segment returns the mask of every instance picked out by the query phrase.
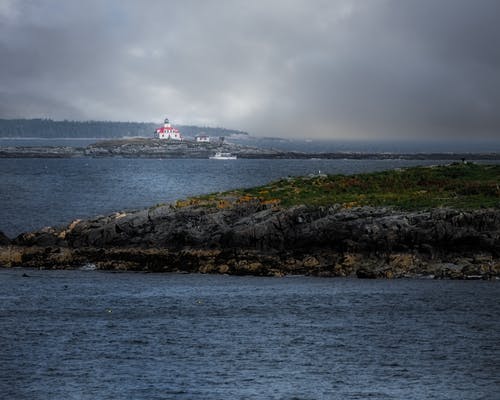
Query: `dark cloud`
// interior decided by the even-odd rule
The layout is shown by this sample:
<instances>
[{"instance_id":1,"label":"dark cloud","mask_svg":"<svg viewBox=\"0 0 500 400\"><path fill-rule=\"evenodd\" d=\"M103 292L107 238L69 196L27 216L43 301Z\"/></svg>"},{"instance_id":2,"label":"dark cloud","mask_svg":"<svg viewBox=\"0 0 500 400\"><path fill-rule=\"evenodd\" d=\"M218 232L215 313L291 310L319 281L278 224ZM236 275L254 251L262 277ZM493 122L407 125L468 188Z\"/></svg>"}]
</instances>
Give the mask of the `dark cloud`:
<instances>
[{"instance_id":1,"label":"dark cloud","mask_svg":"<svg viewBox=\"0 0 500 400\"><path fill-rule=\"evenodd\" d=\"M37 2L0 0L0 117L50 117L59 119L160 120L165 114L177 123L219 125L246 130L257 135L292 136L304 135L329 138L386 137L486 137L500 137L500 25L496 20L500 12L498 0L371 0L339 0L211 1L197 2L175 1L51 1Z\"/></svg>"}]
</instances>

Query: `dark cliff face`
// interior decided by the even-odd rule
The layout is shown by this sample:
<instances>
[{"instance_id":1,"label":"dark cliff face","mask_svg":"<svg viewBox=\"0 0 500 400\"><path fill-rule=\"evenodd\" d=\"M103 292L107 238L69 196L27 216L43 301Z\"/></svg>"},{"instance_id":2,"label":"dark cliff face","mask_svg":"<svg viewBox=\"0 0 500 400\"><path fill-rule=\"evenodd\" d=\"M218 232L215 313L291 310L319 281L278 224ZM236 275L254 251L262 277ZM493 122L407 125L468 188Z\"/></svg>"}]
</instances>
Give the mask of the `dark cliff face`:
<instances>
[{"instance_id":1,"label":"dark cliff face","mask_svg":"<svg viewBox=\"0 0 500 400\"><path fill-rule=\"evenodd\" d=\"M130 213L120 213L85 221L76 221L66 227L57 229L51 228L36 232L21 235L14 240L16 244L24 246L63 246L71 248L94 247L105 248L123 246L175 249L187 248L204 249L225 249L232 248L272 252L289 250L306 252L316 248L326 248L341 252L352 251L369 253L403 251L418 251L438 253L449 252L460 254L471 252L485 251L500 256L500 211L493 209L470 211L461 211L449 209L437 209L429 211L402 212L384 208L363 207L352 209L298 206L289 209L270 207L259 204L245 204L226 209L214 209L190 206L177 209L167 205Z\"/></svg>"},{"instance_id":2,"label":"dark cliff face","mask_svg":"<svg viewBox=\"0 0 500 400\"><path fill-rule=\"evenodd\" d=\"M282 208L250 202L222 209L193 206L177 208L167 205L129 213L120 213L83 221L77 220L63 228L50 228L21 235L12 241L12 245L0 248L0 265L20 265L43 268L77 268L85 266L102 269L166 272L172 271L264 275L305 274L324 276L357 276L361 278L394 278L426 275L444 278L494 278L500 276L500 209L487 209L464 212L450 209L437 209L426 211L402 212L387 208L364 207L349 209L338 207L305 207Z\"/></svg>"}]
</instances>

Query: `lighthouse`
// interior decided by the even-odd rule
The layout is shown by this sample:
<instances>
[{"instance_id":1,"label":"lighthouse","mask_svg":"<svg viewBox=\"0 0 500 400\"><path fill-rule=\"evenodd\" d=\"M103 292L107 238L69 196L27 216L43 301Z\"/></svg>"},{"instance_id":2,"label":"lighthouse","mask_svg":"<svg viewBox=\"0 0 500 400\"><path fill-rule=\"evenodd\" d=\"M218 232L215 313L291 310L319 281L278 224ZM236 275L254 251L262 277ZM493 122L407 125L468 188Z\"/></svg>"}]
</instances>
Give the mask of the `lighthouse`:
<instances>
[{"instance_id":1,"label":"lighthouse","mask_svg":"<svg viewBox=\"0 0 500 400\"><path fill-rule=\"evenodd\" d=\"M171 126L170 122L168 118L165 118L163 127L157 128L155 131L155 137L161 139L182 140L182 136L177 128Z\"/></svg>"}]
</instances>

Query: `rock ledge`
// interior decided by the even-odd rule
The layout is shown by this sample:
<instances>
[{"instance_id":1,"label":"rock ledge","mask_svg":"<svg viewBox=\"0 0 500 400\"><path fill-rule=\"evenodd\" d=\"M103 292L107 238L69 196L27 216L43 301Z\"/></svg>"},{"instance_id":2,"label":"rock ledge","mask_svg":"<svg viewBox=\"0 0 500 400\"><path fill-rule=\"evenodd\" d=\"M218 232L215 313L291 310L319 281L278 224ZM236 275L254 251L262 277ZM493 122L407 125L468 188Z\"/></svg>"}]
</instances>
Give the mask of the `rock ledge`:
<instances>
[{"instance_id":1,"label":"rock ledge","mask_svg":"<svg viewBox=\"0 0 500 400\"><path fill-rule=\"evenodd\" d=\"M19 266L42 268L87 268L157 272L188 272L272 276L295 274L322 276L356 276L360 278L387 278L426 277L464 279L498 279L500 275L500 209L487 209L464 211L449 209L405 212L387 208L373 207L343 208L339 206L325 207L300 206L285 208L251 202L221 209L196 206L176 207L165 205L128 213L118 213L87 220L77 220L66 226L25 233L10 241L0 234L0 265L8 267Z\"/></svg>"}]
</instances>

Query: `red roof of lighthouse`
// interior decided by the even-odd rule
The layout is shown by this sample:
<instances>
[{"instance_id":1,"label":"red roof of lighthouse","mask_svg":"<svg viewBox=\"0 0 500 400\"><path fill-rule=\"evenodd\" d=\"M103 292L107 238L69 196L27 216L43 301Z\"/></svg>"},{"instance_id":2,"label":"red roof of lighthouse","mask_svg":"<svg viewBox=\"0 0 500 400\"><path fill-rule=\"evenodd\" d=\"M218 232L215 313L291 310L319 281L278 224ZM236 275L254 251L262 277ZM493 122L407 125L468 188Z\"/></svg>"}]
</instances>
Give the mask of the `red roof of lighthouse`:
<instances>
[{"instance_id":1,"label":"red roof of lighthouse","mask_svg":"<svg viewBox=\"0 0 500 400\"><path fill-rule=\"evenodd\" d=\"M169 127L159 127L161 128L157 128L156 131L158 133L171 132L175 133L179 133L179 130L177 128Z\"/></svg>"}]
</instances>

